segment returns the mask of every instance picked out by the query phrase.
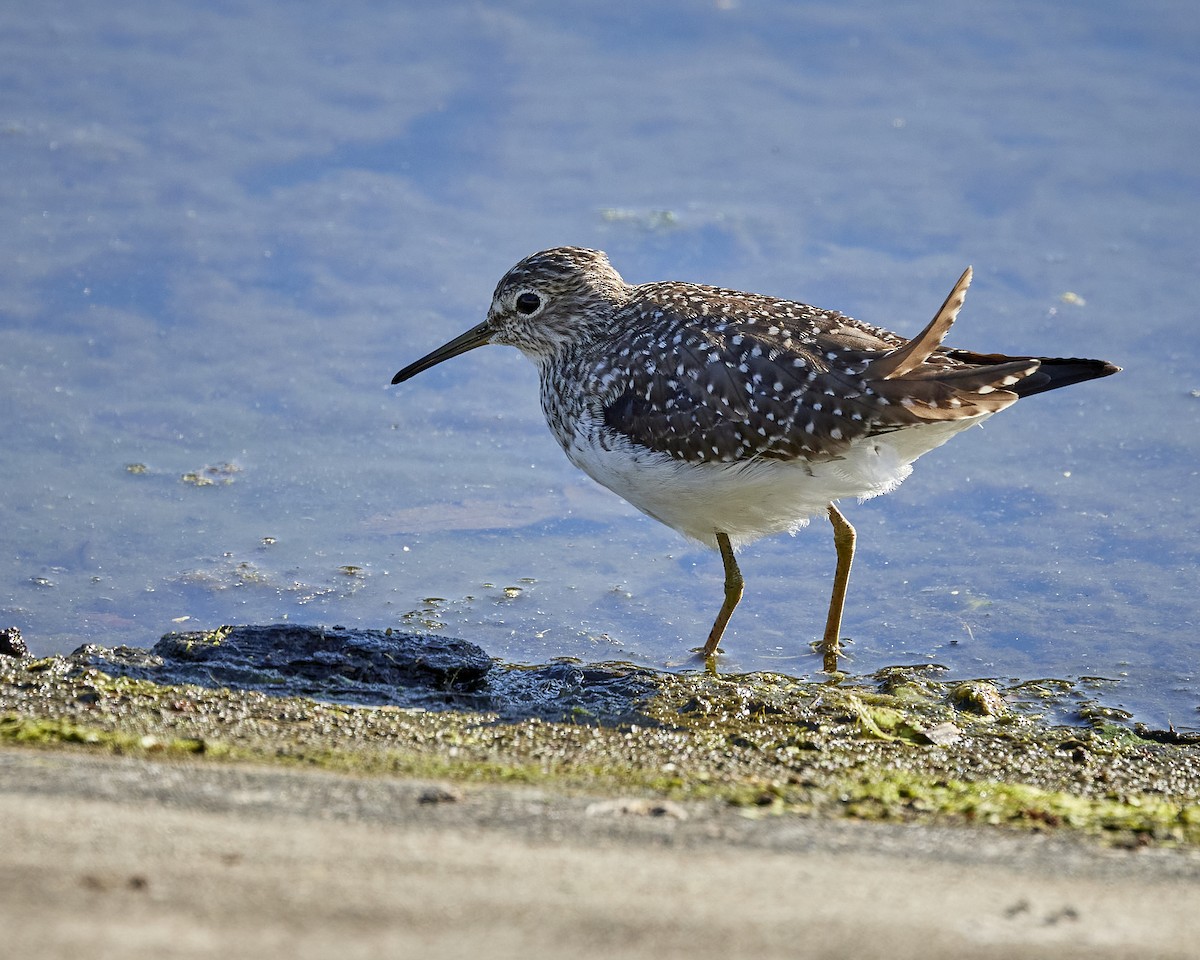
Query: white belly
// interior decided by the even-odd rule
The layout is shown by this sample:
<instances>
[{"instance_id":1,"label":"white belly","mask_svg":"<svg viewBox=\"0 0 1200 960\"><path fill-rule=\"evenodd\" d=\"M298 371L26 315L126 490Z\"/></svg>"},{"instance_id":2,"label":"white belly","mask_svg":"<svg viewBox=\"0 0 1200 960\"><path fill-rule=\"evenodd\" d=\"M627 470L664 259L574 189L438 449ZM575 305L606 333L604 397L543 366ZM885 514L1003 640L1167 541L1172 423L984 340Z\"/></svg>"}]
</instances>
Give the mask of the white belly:
<instances>
[{"instance_id":1,"label":"white belly","mask_svg":"<svg viewBox=\"0 0 1200 960\"><path fill-rule=\"evenodd\" d=\"M735 549L769 534L798 531L814 516L825 514L829 504L846 496L864 500L892 491L910 474L913 460L987 417L933 422L858 441L842 458L821 462L766 460L737 463L687 463L634 446L608 451L592 445L573 445L565 448L572 463L646 514L693 539L715 548L717 531L727 533Z\"/></svg>"}]
</instances>

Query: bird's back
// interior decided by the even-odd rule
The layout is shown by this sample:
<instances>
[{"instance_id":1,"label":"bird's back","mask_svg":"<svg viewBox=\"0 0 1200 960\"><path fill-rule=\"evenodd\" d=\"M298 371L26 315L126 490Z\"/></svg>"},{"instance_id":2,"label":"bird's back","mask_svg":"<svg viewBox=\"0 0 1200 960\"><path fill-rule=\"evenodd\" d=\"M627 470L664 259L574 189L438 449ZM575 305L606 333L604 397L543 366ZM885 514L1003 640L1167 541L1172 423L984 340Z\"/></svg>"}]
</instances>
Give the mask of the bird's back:
<instances>
[{"instance_id":1,"label":"bird's back","mask_svg":"<svg viewBox=\"0 0 1200 960\"><path fill-rule=\"evenodd\" d=\"M600 411L605 429L643 447L688 462L735 462L752 459L829 459L841 456L858 440L931 421L969 421L1013 403L1021 393L1016 385L1036 374L1042 362L1039 358L986 356L935 347L898 374L876 372L881 362L911 343L899 335L828 310L786 300L687 283L653 283L634 288L631 298L614 314L614 323L571 362L577 369L563 380L582 384ZM1104 375L1084 366L1076 373Z\"/></svg>"}]
</instances>

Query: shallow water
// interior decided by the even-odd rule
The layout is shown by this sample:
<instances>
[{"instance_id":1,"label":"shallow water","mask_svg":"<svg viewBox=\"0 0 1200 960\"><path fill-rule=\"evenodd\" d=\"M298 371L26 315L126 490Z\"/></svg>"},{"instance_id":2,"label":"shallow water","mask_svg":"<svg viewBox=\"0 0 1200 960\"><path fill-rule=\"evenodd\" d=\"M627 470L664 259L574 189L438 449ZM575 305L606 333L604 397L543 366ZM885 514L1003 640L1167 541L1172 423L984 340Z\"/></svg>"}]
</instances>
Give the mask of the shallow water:
<instances>
[{"instance_id":1,"label":"shallow water","mask_svg":"<svg viewBox=\"0 0 1200 960\"><path fill-rule=\"evenodd\" d=\"M593 485L568 465L541 421L533 368L512 350L477 351L392 390L394 371L480 319L502 272L532 250L565 242L605 248L628 280L687 279L794 297L914 334L968 261L977 277L951 343L977 350L1096 356L1126 367L1120 376L1031 399L924 459L896 494L846 510L860 535L845 627L853 673L900 663L943 663L952 676L1072 679L1151 725L1200 728L1196 658L1200 331L1192 316L1200 201L1196 168L1199 21L1187 5L995 3L981 9L930 4L611 4L585 11L532 1L502 12L464 3L421 12L378 5L257 4L243 14L148 3L14 5L0 12L0 167L0 491L0 619L21 627L34 653L64 652L85 641L149 646L167 630L286 620L383 628L398 623L462 636L513 662L542 663L556 656L687 667L720 602L720 562ZM727 669L814 674L834 555L820 522L796 537L761 541L742 554L748 593L726 636Z\"/></svg>"}]
</instances>

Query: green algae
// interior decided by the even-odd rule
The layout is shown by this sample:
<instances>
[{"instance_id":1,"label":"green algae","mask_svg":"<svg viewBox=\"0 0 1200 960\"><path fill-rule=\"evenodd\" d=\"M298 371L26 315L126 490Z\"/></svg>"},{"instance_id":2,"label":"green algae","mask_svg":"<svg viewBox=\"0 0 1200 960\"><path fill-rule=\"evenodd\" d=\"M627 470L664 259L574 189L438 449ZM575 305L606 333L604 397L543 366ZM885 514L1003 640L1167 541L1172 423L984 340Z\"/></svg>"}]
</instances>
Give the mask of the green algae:
<instances>
[{"instance_id":1,"label":"green algae","mask_svg":"<svg viewBox=\"0 0 1200 960\"><path fill-rule=\"evenodd\" d=\"M193 755L208 752L210 746L201 740L182 738L161 739L151 734L137 735L74 723L64 719L32 718L9 714L0 714L0 742L9 742L39 745L76 744L101 747L115 753Z\"/></svg>"},{"instance_id":2,"label":"green algae","mask_svg":"<svg viewBox=\"0 0 1200 960\"><path fill-rule=\"evenodd\" d=\"M40 660L0 658L0 744L95 750L144 756L297 765L355 774L534 785L564 792L723 801L751 816L846 817L921 823L987 824L1019 829L1071 831L1120 843L1200 844L1200 744L1160 742L1100 717L1092 728L1048 724L1029 708L1011 709L1012 693L987 682L947 684L920 668L897 668L869 678L838 677L832 682L813 682L767 674L719 677L702 673L653 675L653 692L626 707L645 722L601 722L589 711L576 712L567 723L460 708L437 712L395 707L361 707L244 690L165 684L107 673L53 657ZM1037 698L1053 695L1052 682L1037 688Z\"/></svg>"}]
</instances>

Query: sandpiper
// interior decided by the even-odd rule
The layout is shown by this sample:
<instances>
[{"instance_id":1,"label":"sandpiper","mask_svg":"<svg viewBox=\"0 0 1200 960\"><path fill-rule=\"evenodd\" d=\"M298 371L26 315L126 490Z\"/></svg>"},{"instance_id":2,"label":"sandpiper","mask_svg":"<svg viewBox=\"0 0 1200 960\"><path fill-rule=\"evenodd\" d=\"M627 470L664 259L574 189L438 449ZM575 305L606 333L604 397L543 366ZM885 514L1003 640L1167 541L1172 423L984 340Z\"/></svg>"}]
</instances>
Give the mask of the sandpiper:
<instances>
[{"instance_id":1,"label":"sandpiper","mask_svg":"<svg viewBox=\"0 0 1200 960\"><path fill-rule=\"evenodd\" d=\"M963 303L972 273L968 267L928 326L911 340L836 312L783 299L685 282L627 284L599 250L560 246L519 261L498 283L486 320L396 373L393 385L485 343L515 346L538 366L542 407L550 429L574 465L654 519L720 552L725 572L724 601L701 652L712 659L744 588L734 550L768 534L797 531L819 514L827 515L833 526L837 563L822 645L825 670L836 670L842 614L857 535L835 504L844 497L871 498L894 490L911 472L915 459L1026 396L1117 373L1121 369L1105 361L982 354L941 346Z\"/></svg>"}]
</instances>

